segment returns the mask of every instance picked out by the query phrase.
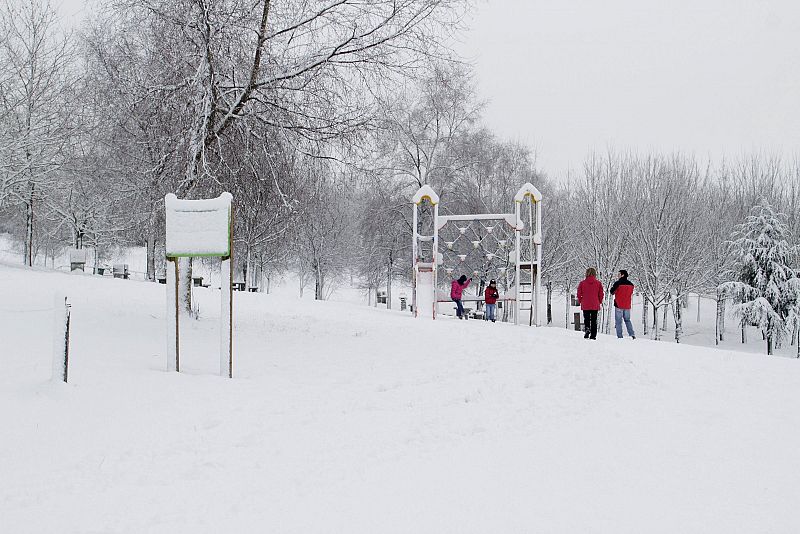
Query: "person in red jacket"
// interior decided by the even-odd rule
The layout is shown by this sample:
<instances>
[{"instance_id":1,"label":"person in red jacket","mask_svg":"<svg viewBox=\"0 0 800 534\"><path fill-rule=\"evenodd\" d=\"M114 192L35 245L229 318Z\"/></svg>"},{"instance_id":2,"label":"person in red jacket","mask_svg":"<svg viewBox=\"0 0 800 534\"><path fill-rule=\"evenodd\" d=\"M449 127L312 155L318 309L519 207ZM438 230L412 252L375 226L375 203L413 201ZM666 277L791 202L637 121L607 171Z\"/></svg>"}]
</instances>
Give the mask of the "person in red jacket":
<instances>
[{"instance_id":1,"label":"person in red jacket","mask_svg":"<svg viewBox=\"0 0 800 534\"><path fill-rule=\"evenodd\" d=\"M491 280L485 291L485 304L486 312L484 318L493 322L496 322L496 304L499 298L499 292L498 292L495 280Z\"/></svg>"},{"instance_id":2,"label":"person in red jacket","mask_svg":"<svg viewBox=\"0 0 800 534\"><path fill-rule=\"evenodd\" d=\"M462 275L458 280L452 280L451 285L451 298L456 304L456 311L459 319L463 319L464 308L462 302L463 291L469 286L472 280L471 278L468 279L466 275Z\"/></svg>"},{"instance_id":3,"label":"person in red jacket","mask_svg":"<svg viewBox=\"0 0 800 534\"><path fill-rule=\"evenodd\" d=\"M596 339L597 331L597 317L604 298L604 292L602 284L596 277L596 270L593 268L588 268L586 272L586 278L579 283L577 290L577 299L583 312L585 338Z\"/></svg>"},{"instance_id":4,"label":"person in red jacket","mask_svg":"<svg viewBox=\"0 0 800 534\"><path fill-rule=\"evenodd\" d=\"M624 269L619 271L617 280L610 289L610 293L614 295L615 317L615 326L617 337L621 339L623 336L622 324L624 320L629 335L632 339L636 338L633 326L630 318L630 314L632 306L632 295L634 291L634 284L628 280L628 272Z\"/></svg>"}]
</instances>

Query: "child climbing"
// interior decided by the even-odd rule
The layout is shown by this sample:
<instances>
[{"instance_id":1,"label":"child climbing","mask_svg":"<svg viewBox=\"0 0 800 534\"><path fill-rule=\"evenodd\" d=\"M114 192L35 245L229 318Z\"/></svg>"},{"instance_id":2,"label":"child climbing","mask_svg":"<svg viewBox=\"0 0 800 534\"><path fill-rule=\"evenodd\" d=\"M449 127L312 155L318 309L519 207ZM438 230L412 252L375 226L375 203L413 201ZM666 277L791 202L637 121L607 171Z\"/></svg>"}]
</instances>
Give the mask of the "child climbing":
<instances>
[{"instance_id":1,"label":"child climbing","mask_svg":"<svg viewBox=\"0 0 800 534\"><path fill-rule=\"evenodd\" d=\"M451 298L456 304L457 309L456 309L458 318L463 320L464 307L463 309L462 301L463 291L468 287L472 280L471 278L468 279L466 275L462 275L458 280L452 280L451 285Z\"/></svg>"},{"instance_id":2,"label":"child climbing","mask_svg":"<svg viewBox=\"0 0 800 534\"><path fill-rule=\"evenodd\" d=\"M497 301L499 298L499 292L498 292L495 280L491 280L485 291L484 298L485 296L485 303L486 307L485 320L490 320L494 323L496 320L496 313Z\"/></svg>"}]
</instances>

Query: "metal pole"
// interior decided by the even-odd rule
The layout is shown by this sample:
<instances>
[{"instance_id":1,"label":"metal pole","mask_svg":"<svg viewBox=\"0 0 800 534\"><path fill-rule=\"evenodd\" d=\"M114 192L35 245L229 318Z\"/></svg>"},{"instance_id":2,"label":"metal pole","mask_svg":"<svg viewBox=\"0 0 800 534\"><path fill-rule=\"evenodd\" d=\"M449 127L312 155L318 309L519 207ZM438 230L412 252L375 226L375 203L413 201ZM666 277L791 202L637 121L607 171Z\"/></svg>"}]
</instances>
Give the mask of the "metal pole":
<instances>
[{"instance_id":1,"label":"metal pole","mask_svg":"<svg viewBox=\"0 0 800 534\"><path fill-rule=\"evenodd\" d=\"M63 380L66 384L68 381L68 374L69 352L70 326L71 315L70 310L70 305L65 297L65 309L66 321L65 328L64 351L64 359Z\"/></svg>"},{"instance_id":2,"label":"metal pole","mask_svg":"<svg viewBox=\"0 0 800 534\"><path fill-rule=\"evenodd\" d=\"M70 307L65 296L57 293L54 298L53 319L54 330L53 331L53 353L52 380L67 382L68 378L69 342L70 318Z\"/></svg>"}]
</instances>

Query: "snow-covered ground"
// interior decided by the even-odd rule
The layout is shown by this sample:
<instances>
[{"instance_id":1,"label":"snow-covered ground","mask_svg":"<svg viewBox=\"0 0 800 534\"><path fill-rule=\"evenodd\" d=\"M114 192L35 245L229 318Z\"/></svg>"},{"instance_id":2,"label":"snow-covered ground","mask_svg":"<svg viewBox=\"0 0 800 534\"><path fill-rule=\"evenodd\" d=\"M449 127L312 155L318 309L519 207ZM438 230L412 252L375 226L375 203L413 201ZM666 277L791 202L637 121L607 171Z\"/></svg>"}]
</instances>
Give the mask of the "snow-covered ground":
<instances>
[{"instance_id":1,"label":"snow-covered ground","mask_svg":"<svg viewBox=\"0 0 800 534\"><path fill-rule=\"evenodd\" d=\"M800 532L796 492L800 484L800 360L603 336L593 343L563 328L530 328L470 321L419 321L407 314L347 303L300 300L293 286L271 294L235 294L234 380L218 377L218 292L207 288L195 292L203 319L185 323L180 374L165 372L165 285L0 266L0 330L3 342L0 379L0 531L18 533L351 532ZM69 384L50 383L53 292L67 292L73 305Z\"/></svg>"},{"instance_id":2,"label":"snow-covered ground","mask_svg":"<svg viewBox=\"0 0 800 534\"><path fill-rule=\"evenodd\" d=\"M700 313L698 317L698 296L692 295L684 312L682 343L690 345L710 347L715 346L716 301L712 298L700 296ZM724 338L718 347L753 353L765 353L766 347L760 331L752 326L747 328L746 343L742 343L739 323L729 303L726 309L726 330ZM143 280L146 276L146 250L142 247L124 247L105 250L100 264L107 266L119 263L128 264L132 278ZM352 287L345 283L335 283L329 299L339 302L367 304L367 295L365 290ZM21 263L22 253L20 244L6 234L0 234L0 261L13 265ZM573 323L572 313L578 308L570 308L569 316L565 317L566 300L562 292L554 291L552 302L553 321L549 327L564 328L566 322ZM296 277L290 273L271 282L271 289L284 296L300 295L300 287ZM218 261L213 269L201 261L196 261L194 268L197 275L204 276L206 282L219 286ZM675 325L671 310L664 325L663 313L659 313L659 322L662 330L661 339L666 342L674 342ZM407 302L411 303L411 289L400 280L396 280L393 292L393 309L399 309L401 296L407 297ZM638 334L642 337L642 296L636 293L633 300L632 320ZM66 250L55 259L55 269L63 271L69 271L69 260ZM795 358L798 352L796 347L786 343L776 350L776 354ZM93 249L89 249L86 271L90 272L94 262ZM453 315L454 309L448 305L440 305L440 313ZM307 286L303 297L313 300L313 286ZM540 299L542 315L544 322L545 296L543 291ZM40 254L36 263L40 267L45 266L44 259ZM47 266L52 267L52 259L47 259ZM239 273L234 280L242 280ZM369 302L375 303L374 296Z\"/></svg>"}]
</instances>

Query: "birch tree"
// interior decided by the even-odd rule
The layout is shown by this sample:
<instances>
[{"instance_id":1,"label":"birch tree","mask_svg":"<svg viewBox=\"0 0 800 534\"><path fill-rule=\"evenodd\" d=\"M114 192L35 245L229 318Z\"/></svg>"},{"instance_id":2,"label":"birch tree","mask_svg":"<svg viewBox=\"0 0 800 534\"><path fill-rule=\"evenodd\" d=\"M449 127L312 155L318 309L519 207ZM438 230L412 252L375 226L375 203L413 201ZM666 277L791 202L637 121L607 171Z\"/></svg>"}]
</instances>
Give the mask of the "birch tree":
<instances>
[{"instance_id":1,"label":"birch tree","mask_svg":"<svg viewBox=\"0 0 800 534\"><path fill-rule=\"evenodd\" d=\"M609 287L626 258L632 230L638 223L638 205L635 198L637 193L634 171L630 156L620 156L609 152L605 157L594 154L590 155L584 164L584 174L575 187L575 208L577 232L580 237L576 248L579 252L578 260L586 267L594 266L605 288ZM610 310L612 298L605 298L600 320L601 332L610 333Z\"/></svg>"},{"instance_id":2,"label":"birch tree","mask_svg":"<svg viewBox=\"0 0 800 534\"><path fill-rule=\"evenodd\" d=\"M67 146L72 130L68 109L68 98L76 81L72 70L73 50L69 37L58 27L56 11L50 2L37 0L18 2L7 0L0 4L0 22L5 38L0 40L0 64L5 75L0 80L0 115L3 120L3 138L0 142L5 153L0 184L0 204L11 195L23 206L25 223L23 260L26 265L33 265L35 227L40 202L45 199L57 171L65 163Z\"/></svg>"}]
</instances>

